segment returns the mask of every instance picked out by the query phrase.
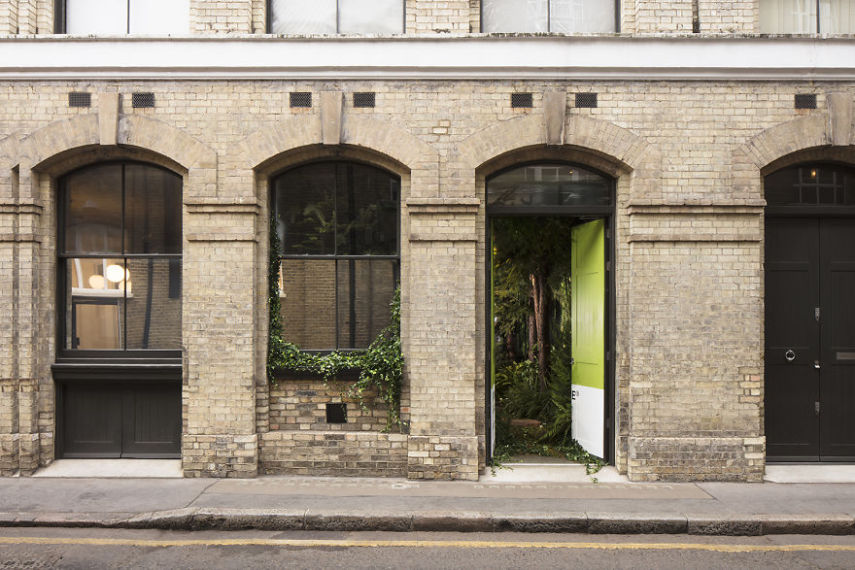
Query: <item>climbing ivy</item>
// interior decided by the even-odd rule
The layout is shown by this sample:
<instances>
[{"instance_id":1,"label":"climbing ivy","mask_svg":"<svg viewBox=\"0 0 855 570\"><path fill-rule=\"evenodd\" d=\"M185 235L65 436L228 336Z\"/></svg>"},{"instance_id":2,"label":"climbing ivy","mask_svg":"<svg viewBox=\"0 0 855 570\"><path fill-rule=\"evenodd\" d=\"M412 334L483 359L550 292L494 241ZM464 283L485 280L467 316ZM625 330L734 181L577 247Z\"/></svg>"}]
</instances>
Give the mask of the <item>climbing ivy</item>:
<instances>
[{"instance_id":1,"label":"climbing ivy","mask_svg":"<svg viewBox=\"0 0 855 570\"><path fill-rule=\"evenodd\" d=\"M302 351L299 347L283 339L279 292L280 254L281 246L274 218L270 220L270 246L268 280L269 326L267 365L268 380L275 383L277 370L289 370L297 373L317 375L327 382L335 379L337 375L358 369L358 377L346 389L343 396L355 399L364 406L367 399L375 396L388 406L387 429L400 425L400 400L404 361L401 348L400 331L400 288L396 289L390 308L391 312L390 324L379 333L365 351L342 352L336 351L326 354L319 354Z\"/></svg>"}]
</instances>

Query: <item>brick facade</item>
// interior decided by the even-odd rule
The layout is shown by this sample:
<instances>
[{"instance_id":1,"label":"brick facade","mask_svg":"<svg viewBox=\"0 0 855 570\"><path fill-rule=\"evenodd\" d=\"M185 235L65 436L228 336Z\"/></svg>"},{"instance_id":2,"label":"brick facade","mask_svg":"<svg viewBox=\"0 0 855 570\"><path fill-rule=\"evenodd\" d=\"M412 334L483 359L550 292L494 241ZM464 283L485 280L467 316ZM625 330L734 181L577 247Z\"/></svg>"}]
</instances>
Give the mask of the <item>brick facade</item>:
<instances>
[{"instance_id":1,"label":"brick facade","mask_svg":"<svg viewBox=\"0 0 855 570\"><path fill-rule=\"evenodd\" d=\"M375 475L433 479L477 479L485 461L486 354L485 177L506 167L536 160L567 160L598 169L616 180L615 243L615 464L633 480L761 480L764 471L763 396L763 176L771 166L809 158L855 163L855 127L850 125L855 83L823 80L794 82L583 79L420 79L260 80L252 79L145 80L119 79L0 81L0 305L8 316L0 331L0 475L28 474L54 460L58 421L52 366L56 356L57 179L77 167L105 160L132 159L161 165L182 176L184 234L180 315L183 356L182 454L185 476L250 477L259 474ZM265 374L269 179L290 166L325 158L354 159L384 168L401 178L401 241L402 338L407 369L401 409L405 433L385 433L385 409L349 403L348 424L326 424L324 404L341 401L341 390L318 380L286 379L269 385ZM622 1L621 34L640 34L754 34L759 2ZM406 0L407 35L480 34L479 1ZM191 1L192 34L263 34L267 4L261 0ZM52 1L0 0L0 35L52 31ZM288 93L310 91L316 104L309 108L290 108ZM816 93L817 109L794 110L794 93ZM353 108L351 93L376 92L375 108ZM154 92L155 108L132 108L131 93ZM92 107L69 107L69 91L92 93ZM533 108L511 108L511 93L532 92ZM597 108L576 108L575 93L598 93Z\"/></svg>"}]
</instances>

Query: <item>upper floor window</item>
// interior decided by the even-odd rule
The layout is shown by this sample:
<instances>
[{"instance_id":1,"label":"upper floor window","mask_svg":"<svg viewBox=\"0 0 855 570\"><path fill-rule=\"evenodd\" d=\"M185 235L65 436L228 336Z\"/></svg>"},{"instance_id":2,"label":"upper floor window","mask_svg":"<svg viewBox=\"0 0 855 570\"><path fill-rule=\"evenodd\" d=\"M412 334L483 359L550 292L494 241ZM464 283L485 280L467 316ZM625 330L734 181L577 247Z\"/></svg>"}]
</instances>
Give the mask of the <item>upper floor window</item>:
<instances>
[{"instance_id":1,"label":"upper floor window","mask_svg":"<svg viewBox=\"0 0 855 570\"><path fill-rule=\"evenodd\" d=\"M56 32L80 35L116 35L129 34L152 35L165 35L170 34L181 35L189 33L189 0L58 0L56 6L57 23Z\"/></svg>"},{"instance_id":2,"label":"upper floor window","mask_svg":"<svg viewBox=\"0 0 855 570\"><path fill-rule=\"evenodd\" d=\"M592 33L615 32L617 28L616 17L616 1L608 0L482 0L482 30L486 33L539 33L543 32L564 33Z\"/></svg>"},{"instance_id":3,"label":"upper floor window","mask_svg":"<svg viewBox=\"0 0 855 570\"><path fill-rule=\"evenodd\" d=\"M760 32L766 34L810 34L814 33L833 34L842 34L855 33L855 0L760 0Z\"/></svg>"},{"instance_id":4,"label":"upper floor window","mask_svg":"<svg viewBox=\"0 0 855 570\"><path fill-rule=\"evenodd\" d=\"M399 274L400 178L386 171L360 163L333 161L307 164L284 172L272 181L273 212L282 245L280 267L280 296L284 339L307 350L364 349L390 321L389 306L392 301Z\"/></svg>"},{"instance_id":5,"label":"upper floor window","mask_svg":"<svg viewBox=\"0 0 855 570\"><path fill-rule=\"evenodd\" d=\"M59 234L58 287L61 292L60 315L61 353L65 355L127 357L135 355L153 356L157 350L163 356L176 356L181 346L181 325L182 179L177 174L159 167L136 163L108 163L85 167L64 177L59 184Z\"/></svg>"},{"instance_id":6,"label":"upper floor window","mask_svg":"<svg viewBox=\"0 0 855 570\"><path fill-rule=\"evenodd\" d=\"M404 32L404 0L270 0L271 24L271 32L277 34L400 34Z\"/></svg>"}]
</instances>

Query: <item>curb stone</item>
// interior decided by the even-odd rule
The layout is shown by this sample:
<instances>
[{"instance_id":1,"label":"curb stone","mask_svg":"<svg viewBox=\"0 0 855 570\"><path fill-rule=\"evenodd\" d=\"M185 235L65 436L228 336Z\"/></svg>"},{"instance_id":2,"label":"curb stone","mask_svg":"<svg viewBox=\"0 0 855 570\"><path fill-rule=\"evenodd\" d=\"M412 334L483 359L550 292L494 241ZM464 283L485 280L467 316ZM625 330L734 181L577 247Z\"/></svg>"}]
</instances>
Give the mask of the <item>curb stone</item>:
<instances>
[{"instance_id":1,"label":"curb stone","mask_svg":"<svg viewBox=\"0 0 855 570\"><path fill-rule=\"evenodd\" d=\"M621 513L575 513L553 514L529 513L495 515L481 512L446 512L347 514L328 512L288 511L269 509L240 509L185 508L137 514L111 513L109 517L99 513L28 513L0 512L0 527L50 527L179 530L243 530L384 531L570 533L613 534L679 534L717 536L754 536L780 534L840 535L855 535L855 517L845 514L803 515L799 514L698 516L689 515Z\"/></svg>"}]
</instances>

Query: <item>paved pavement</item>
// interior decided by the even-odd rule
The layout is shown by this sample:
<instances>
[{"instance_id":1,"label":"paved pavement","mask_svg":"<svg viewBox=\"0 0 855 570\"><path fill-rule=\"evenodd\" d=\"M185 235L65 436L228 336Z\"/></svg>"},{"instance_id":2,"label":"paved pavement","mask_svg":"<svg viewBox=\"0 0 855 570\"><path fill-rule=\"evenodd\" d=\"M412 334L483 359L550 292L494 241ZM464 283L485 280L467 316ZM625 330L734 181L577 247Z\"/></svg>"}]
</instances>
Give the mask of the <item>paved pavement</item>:
<instances>
[{"instance_id":1,"label":"paved pavement","mask_svg":"<svg viewBox=\"0 0 855 570\"><path fill-rule=\"evenodd\" d=\"M103 478L87 477L59 478L45 477L0 479L0 526L69 526L142 529L225 530L233 529L357 531L476 531L627 533L683 533L708 535L817 534L855 534L855 483L630 483L606 470L596 482L587 477L573 482L524 482L505 477L483 477L481 482L439 482L362 478L259 477L255 479Z\"/></svg>"}]
</instances>

